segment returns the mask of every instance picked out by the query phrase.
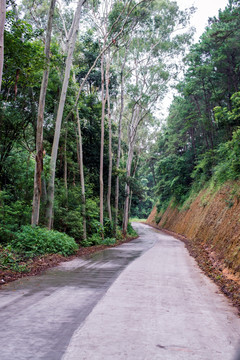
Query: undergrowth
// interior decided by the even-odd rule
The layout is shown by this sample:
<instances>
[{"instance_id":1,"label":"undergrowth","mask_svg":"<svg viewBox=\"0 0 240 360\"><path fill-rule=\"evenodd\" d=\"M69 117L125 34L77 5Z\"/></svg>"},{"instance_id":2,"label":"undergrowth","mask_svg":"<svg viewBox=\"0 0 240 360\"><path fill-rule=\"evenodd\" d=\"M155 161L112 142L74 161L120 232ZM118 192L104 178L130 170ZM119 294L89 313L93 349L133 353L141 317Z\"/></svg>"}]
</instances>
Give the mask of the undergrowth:
<instances>
[{"instance_id":1,"label":"undergrowth","mask_svg":"<svg viewBox=\"0 0 240 360\"><path fill-rule=\"evenodd\" d=\"M29 258L40 255L49 254L54 254L58 253L64 256L72 255L78 249L78 245L76 244L75 240L66 234L56 231L38 227L33 227L26 225L27 226L22 226L20 230L14 234L14 238L11 243L12 248L18 253L27 258Z\"/></svg>"}]
</instances>

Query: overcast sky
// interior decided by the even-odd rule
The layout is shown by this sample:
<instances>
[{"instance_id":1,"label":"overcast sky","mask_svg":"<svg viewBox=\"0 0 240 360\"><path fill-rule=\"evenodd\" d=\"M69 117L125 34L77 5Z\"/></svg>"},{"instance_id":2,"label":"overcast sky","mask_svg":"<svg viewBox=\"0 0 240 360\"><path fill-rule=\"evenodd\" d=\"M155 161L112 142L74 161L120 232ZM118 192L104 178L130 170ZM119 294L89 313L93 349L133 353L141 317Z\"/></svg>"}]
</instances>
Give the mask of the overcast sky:
<instances>
[{"instance_id":1,"label":"overcast sky","mask_svg":"<svg viewBox=\"0 0 240 360\"><path fill-rule=\"evenodd\" d=\"M192 18L191 25L195 27L196 29L195 41L197 41L199 37L204 31L204 30L208 23L208 18L210 17L217 16L218 14L218 10L220 9L224 9L228 3L228 0L176 0L180 8L183 9L191 7L193 4L197 9L196 13L192 16Z\"/></svg>"},{"instance_id":2,"label":"overcast sky","mask_svg":"<svg viewBox=\"0 0 240 360\"><path fill-rule=\"evenodd\" d=\"M194 42L198 42L199 38L204 32L205 28L208 24L208 18L210 17L217 16L219 9L225 9L228 3L228 0L176 0L176 1L181 9L185 9L193 6L198 9L196 11L192 17L191 22L191 26L193 26L197 29L194 37ZM157 117L166 118L168 114L168 110L173 98L173 94L177 92L169 89L169 91L166 95L164 99L159 106L159 113L158 110L155 114Z\"/></svg>"}]
</instances>

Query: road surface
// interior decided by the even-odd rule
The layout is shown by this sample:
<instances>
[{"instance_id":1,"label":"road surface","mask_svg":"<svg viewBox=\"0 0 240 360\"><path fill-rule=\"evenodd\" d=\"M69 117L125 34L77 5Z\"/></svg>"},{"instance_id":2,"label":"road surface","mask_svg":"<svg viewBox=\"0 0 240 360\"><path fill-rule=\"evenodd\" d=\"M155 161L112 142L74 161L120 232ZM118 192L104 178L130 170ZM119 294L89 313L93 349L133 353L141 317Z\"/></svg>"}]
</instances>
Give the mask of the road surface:
<instances>
[{"instance_id":1,"label":"road surface","mask_svg":"<svg viewBox=\"0 0 240 360\"><path fill-rule=\"evenodd\" d=\"M136 240L102 252L89 259L77 259L63 264L41 276L20 280L3 287L0 291L0 335L1 343L0 360L36 360L40 359L49 360L120 360L124 359L135 360L176 360L180 359L213 360L233 360L240 335L240 321L235 310L224 296L220 294L216 286L201 272L181 241L142 224L133 224L141 236Z\"/></svg>"}]
</instances>

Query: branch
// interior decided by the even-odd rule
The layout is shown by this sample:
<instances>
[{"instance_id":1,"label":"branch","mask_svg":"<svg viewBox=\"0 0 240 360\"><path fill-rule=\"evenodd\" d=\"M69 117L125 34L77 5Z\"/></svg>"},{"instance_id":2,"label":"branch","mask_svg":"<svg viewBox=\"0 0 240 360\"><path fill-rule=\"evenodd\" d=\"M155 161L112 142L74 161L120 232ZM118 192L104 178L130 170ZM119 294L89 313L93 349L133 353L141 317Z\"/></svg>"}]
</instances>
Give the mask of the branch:
<instances>
[{"instance_id":1,"label":"branch","mask_svg":"<svg viewBox=\"0 0 240 360\"><path fill-rule=\"evenodd\" d=\"M60 16L62 22L65 35L65 36L68 41L68 33L66 27L65 21L62 14L61 3L58 1L57 1L59 8L57 7L58 12Z\"/></svg>"},{"instance_id":2,"label":"branch","mask_svg":"<svg viewBox=\"0 0 240 360\"><path fill-rule=\"evenodd\" d=\"M75 103L73 107L68 114L65 119L65 121L67 121L71 115L74 110L76 109L79 99L80 95L89 75L91 72L95 67L97 63L97 62L100 58L110 47L113 43L112 41L105 47L104 47L95 60L93 64L86 75L81 84L79 89ZM140 2L134 5L128 13L126 18L124 22L122 27L115 37L115 40L117 40L123 32L124 30L125 25L129 17L136 7L142 3L143 3L147 1L154 1L152 0L141 0ZM116 23L115 21L108 33L106 34L105 39L106 40L110 33L113 27ZM117 21L119 18L118 16L118 18Z\"/></svg>"}]
</instances>

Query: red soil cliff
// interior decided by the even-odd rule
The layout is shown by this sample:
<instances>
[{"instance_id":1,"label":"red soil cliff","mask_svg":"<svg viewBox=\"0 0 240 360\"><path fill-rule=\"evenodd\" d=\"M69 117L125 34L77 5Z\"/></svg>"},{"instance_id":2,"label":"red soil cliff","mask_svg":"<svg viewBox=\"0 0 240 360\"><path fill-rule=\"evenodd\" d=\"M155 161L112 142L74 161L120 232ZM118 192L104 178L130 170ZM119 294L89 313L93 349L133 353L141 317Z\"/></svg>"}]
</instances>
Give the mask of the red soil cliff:
<instances>
[{"instance_id":1,"label":"red soil cliff","mask_svg":"<svg viewBox=\"0 0 240 360\"><path fill-rule=\"evenodd\" d=\"M219 261L227 268L232 270L235 275L240 276L240 183L228 183L216 192L212 193L209 189L201 191L192 203L188 209L182 210L175 209L170 205L163 215L157 213L155 206L147 220L147 223L164 229L169 230L184 236L199 246L204 246L212 257Z\"/></svg>"}]
</instances>

